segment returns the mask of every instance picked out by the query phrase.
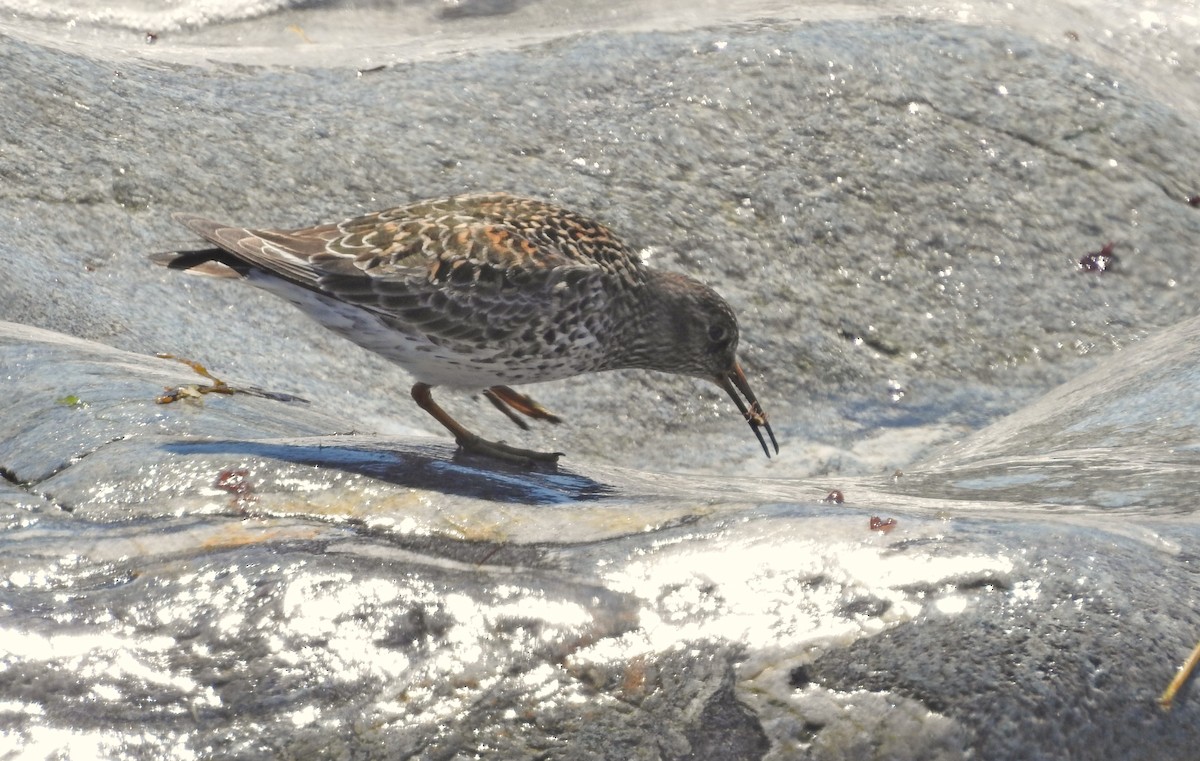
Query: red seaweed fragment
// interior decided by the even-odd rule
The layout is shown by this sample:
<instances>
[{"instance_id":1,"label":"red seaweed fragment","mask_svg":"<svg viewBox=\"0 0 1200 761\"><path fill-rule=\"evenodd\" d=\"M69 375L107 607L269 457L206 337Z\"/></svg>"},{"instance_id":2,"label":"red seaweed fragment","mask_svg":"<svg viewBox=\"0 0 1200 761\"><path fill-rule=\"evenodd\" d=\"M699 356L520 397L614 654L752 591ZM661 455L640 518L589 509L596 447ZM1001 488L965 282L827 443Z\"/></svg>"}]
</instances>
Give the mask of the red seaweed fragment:
<instances>
[{"instance_id":1,"label":"red seaweed fragment","mask_svg":"<svg viewBox=\"0 0 1200 761\"><path fill-rule=\"evenodd\" d=\"M219 473L213 484L214 488L220 489L232 495L230 507L245 515L247 506L257 501L254 485L250 478L250 471L245 468L226 468Z\"/></svg>"},{"instance_id":2,"label":"red seaweed fragment","mask_svg":"<svg viewBox=\"0 0 1200 761\"><path fill-rule=\"evenodd\" d=\"M888 533L897 525L897 521L893 518L881 518L877 516L871 516L869 523L870 530Z\"/></svg>"},{"instance_id":3,"label":"red seaweed fragment","mask_svg":"<svg viewBox=\"0 0 1200 761\"><path fill-rule=\"evenodd\" d=\"M214 487L236 495L245 495L254 493L254 487L249 478L250 470L243 468L227 468L219 473L214 483Z\"/></svg>"},{"instance_id":4,"label":"red seaweed fragment","mask_svg":"<svg viewBox=\"0 0 1200 761\"><path fill-rule=\"evenodd\" d=\"M1099 251L1086 253L1077 263L1081 271L1102 273L1111 271L1118 262L1118 258L1114 252L1115 242L1109 241Z\"/></svg>"}]
</instances>

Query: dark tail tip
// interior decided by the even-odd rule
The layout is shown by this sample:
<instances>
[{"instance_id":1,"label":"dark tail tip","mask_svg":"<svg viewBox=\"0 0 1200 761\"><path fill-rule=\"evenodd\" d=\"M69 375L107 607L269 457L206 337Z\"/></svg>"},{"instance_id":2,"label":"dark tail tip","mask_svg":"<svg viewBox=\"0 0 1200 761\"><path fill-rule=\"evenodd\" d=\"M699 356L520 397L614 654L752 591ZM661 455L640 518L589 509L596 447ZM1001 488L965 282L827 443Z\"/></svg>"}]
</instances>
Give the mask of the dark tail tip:
<instances>
[{"instance_id":1,"label":"dark tail tip","mask_svg":"<svg viewBox=\"0 0 1200 761\"><path fill-rule=\"evenodd\" d=\"M162 252L153 254L148 257L153 263L172 269L182 270L192 274L223 278L242 278L246 276L250 268L247 264L222 249L213 248L199 250Z\"/></svg>"}]
</instances>

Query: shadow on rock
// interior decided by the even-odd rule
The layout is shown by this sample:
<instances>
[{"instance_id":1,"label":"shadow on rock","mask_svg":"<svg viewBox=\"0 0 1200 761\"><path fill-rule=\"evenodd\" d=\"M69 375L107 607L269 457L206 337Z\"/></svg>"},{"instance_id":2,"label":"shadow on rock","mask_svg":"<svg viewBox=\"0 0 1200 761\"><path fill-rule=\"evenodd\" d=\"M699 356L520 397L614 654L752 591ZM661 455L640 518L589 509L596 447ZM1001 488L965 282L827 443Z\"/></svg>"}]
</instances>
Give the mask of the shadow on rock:
<instances>
[{"instance_id":1,"label":"shadow on rock","mask_svg":"<svg viewBox=\"0 0 1200 761\"><path fill-rule=\"evenodd\" d=\"M561 504L602 499L616 494L615 487L555 465L537 465L525 468L516 465L456 452L448 459L441 454L448 448L398 442L385 444L371 440L340 441L330 437L288 441L235 441L174 442L163 446L164 450L180 455L237 454L353 473L400 486L499 502L529 504Z\"/></svg>"}]
</instances>

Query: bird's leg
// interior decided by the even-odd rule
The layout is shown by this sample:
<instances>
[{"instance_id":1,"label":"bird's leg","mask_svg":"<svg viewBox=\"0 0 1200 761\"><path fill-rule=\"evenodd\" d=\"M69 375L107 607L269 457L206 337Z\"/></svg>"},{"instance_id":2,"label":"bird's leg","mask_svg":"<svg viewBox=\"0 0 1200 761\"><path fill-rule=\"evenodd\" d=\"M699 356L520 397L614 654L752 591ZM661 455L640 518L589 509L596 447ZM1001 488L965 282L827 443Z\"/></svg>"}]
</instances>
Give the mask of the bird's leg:
<instances>
[{"instance_id":1,"label":"bird's leg","mask_svg":"<svg viewBox=\"0 0 1200 761\"><path fill-rule=\"evenodd\" d=\"M519 427L525 430L529 429L528 424L517 415L518 412L533 419L543 420L555 424L562 423L560 418L547 410L528 396L520 393L507 386L499 385L485 390L483 394L495 407L501 411Z\"/></svg>"},{"instance_id":2,"label":"bird's leg","mask_svg":"<svg viewBox=\"0 0 1200 761\"><path fill-rule=\"evenodd\" d=\"M503 413L516 425L523 430L529 430L529 425L519 415L515 410L508 405L496 394L490 389L486 389L483 394L495 407Z\"/></svg>"},{"instance_id":3,"label":"bird's leg","mask_svg":"<svg viewBox=\"0 0 1200 761\"><path fill-rule=\"evenodd\" d=\"M540 452L512 447L502 443L489 441L471 432L455 420L432 399L430 384L418 383L413 386L411 393L413 398L419 406L433 417L455 436L456 441L462 450L522 464L534 462L556 462L561 453Z\"/></svg>"}]
</instances>

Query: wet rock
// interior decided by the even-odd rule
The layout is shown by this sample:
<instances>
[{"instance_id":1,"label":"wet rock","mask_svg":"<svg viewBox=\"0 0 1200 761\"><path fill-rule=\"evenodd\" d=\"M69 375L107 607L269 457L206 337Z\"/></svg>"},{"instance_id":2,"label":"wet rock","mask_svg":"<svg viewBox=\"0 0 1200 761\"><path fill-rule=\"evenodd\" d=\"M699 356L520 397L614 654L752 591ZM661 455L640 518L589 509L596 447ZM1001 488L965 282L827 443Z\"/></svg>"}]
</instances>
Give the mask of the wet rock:
<instances>
[{"instance_id":1,"label":"wet rock","mask_svg":"<svg viewBox=\"0 0 1200 761\"><path fill-rule=\"evenodd\" d=\"M1189 103L1156 101L1152 72L1133 77L1005 27L890 19L743 24L662 33L614 33L389 67L360 78L353 67L170 66L9 39L0 47L9 132L0 197L0 317L0 366L0 727L19 752L32 756L729 759L1183 758L1200 738L1191 687L1163 714L1154 701L1200 634L1194 602L1197 348L1194 209L1181 199L1197 157ZM523 470L464 456L407 400L408 375L305 322L291 307L238 284L194 281L148 266L146 253L192 243L167 212L188 209L262 225L303 224L435 194L496 188L549 197L602 218L664 266L712 279L738 308L748 366L785 448L768 464L715 388L632 372L538 387L535 396L570 422L521 442L568 450L559 468ZM1120 242L1123 267L1110 277L1081 277L1077 257L1107 239ZM455 412L483 432L503 426L484 405L451 397ZM486 23L517 23L538 4L520 3ZM206 370L153 355L164 350L203 363Z\"/></svg>"}]
</instances>

